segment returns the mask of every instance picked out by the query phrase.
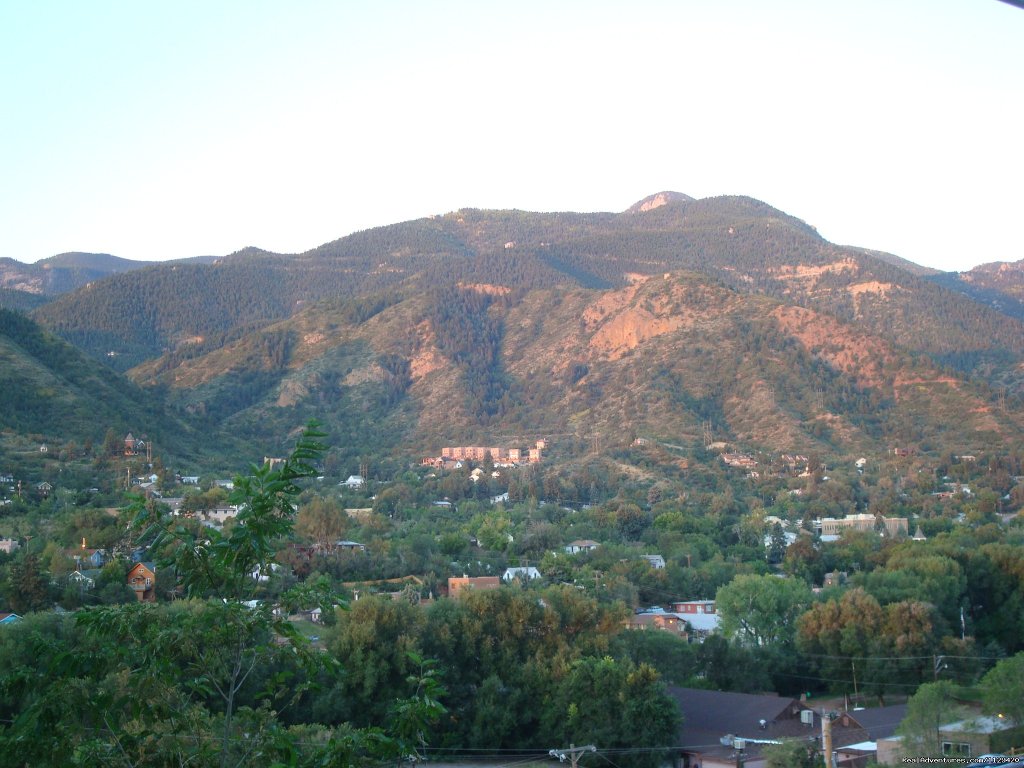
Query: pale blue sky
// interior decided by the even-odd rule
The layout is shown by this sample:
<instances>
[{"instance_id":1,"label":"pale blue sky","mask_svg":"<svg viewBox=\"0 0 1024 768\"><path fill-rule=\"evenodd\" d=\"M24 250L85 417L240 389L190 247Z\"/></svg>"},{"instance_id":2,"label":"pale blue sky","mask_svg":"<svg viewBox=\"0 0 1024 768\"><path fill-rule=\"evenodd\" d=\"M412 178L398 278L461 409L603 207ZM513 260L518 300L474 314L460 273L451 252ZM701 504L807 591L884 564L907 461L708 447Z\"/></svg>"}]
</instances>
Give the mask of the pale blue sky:
<instances>
[{"instance_id":1,"label":"pale blue sky","mask_svg":"<svg viewBox=\"0 0 1024 768\"><path fill-rule=\"evenodd\" d=\"M227 253L251 244L279 252L300 252L357 230L467 207L615 212L656 191L674 190L697 196L749 194L808 221L831 241L883 250L941 269L964 269L986 261L1024 259L1020 184L1024 171L1020 134L1024 121L1024 11L994 0L682 0L645 2L390 2L196 2L0 1L0 255L30 262L68 250L96 251L145 260Z\"/></svg>"}]
</instances>

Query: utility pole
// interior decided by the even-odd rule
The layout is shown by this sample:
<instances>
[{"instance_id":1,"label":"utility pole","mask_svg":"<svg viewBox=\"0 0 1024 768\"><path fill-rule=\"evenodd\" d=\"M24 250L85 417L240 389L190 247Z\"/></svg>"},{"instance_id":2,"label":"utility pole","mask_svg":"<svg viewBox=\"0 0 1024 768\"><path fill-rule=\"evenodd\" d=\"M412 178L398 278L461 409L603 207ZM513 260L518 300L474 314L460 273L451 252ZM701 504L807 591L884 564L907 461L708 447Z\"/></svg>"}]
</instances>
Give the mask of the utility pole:
<instances>
[{"instance_id":1,"label":"utility pole","mask_svg":"<svg viewBox=\"0 0 1024 768\"><path fill-rule=\"evenodd\" d=\"M734 744L736 764L736 768L744 768L745 762L744 757L745 743L745 739L735 739Z\"/></svg>"},{"instance_id":2,"label":"utility pole","mask_svg":"<svg viewBox=\"0 0 1024 768\"><path fill-rule=\"evenodd\" d=\"M835 712L829 712L827 713L823 711L822 716L822 748L825 768L833 768L832 757L833 746L832 731L832 722L835 717Z\"/></svg>"},{"instance_id":3,"label":"utility pole","mask_svg":"<svg viewBox=\"0 0 1024 768\"><path fill-rule=\"evenodd\" d=\"M597 748L593 745L589 745L581 747L576 747L570 743L570 748L561 750L555 749L549 750L549 756L556 757L563 763L568 759L571 763L571 768L578 768L578 763L580 755L586 752L596 752Z\"/></svg>"}]
</instances>

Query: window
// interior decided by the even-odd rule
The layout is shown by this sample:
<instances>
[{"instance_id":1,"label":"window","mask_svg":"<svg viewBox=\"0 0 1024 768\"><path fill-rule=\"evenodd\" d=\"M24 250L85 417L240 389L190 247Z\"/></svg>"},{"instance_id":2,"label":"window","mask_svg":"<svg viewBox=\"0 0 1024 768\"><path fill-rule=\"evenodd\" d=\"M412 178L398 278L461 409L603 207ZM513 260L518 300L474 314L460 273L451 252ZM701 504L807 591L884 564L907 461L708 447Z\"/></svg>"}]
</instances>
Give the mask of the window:
<instances>
[{"instance_id":1,"label":"window","mask_svg":"<svg viewBox=\"0 0 1024 768\"><path fill-rule=\"evenodd\" d=\"M969 743L944 741L942 744L942 756L965 757L971 757L971 746Z\"/></svg>"}]
</instances>

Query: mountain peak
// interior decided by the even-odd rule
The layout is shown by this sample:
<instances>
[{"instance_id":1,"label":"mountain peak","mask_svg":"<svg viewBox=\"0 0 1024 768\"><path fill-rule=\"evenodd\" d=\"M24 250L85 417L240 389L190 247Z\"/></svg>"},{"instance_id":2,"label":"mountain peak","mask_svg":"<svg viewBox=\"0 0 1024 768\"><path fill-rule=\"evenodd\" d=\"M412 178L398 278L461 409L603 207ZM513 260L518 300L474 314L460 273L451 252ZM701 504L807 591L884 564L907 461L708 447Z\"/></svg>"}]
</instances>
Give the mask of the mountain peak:
<instances>
[{"instance_id":1,"label":"mountain peak","mask_svg":"<svg viewBox=\"0 0 1024 768\"><path fill-rule=\"evenodd\" d=\"M639 213L646 212L673 203L693 202L695 198L682 193L670 191L664 191L646 197L627 209L626 213Z\"/></svg>"}]
</instances>

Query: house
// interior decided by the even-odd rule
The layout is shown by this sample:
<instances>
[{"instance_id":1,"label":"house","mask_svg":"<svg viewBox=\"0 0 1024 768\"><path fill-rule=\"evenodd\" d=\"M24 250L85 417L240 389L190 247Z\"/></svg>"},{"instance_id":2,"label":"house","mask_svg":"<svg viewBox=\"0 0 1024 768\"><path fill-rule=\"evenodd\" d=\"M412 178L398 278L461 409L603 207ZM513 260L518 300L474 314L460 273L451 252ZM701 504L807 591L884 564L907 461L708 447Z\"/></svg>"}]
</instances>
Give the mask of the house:
<instances>
[{"instance_id":1,"label":"house","mask_svg":"<svg viewBox=\"0 0 1024 768\"><path fill-rule=\"evenodd\" d=\"M715 600L692 600L690 601L674 601L671 605L672 610L678 613L689 614L717 614L716 605Z\"/></svg>"},{"instance_id":2,"label":"house","mask_svg":"<svg viewBox=\"0 0 1024 768\"><path fill-rule=\"evenodd\" d=\"M506 569L501 577L502 581L508 583L517 579L523 582L527 582L535 579L539 579L542 577L537 568L530 566L525 567L511 567Z\"/></svg>"},{"instance_id":3,"label":"house","mask_svg":"<svg viewBox=\"0 0 1024 768\"><path fill-rule=\"evenodd\" d=\"M109 561L109 557L108 552L104 549L81 548L75 552L74 557L81 565L91 566L96 569L100 568Z\"/></svg>"},{"instance_id":4,"label":"house","mask_svg":"<svg viewBox=\"0 0 1024 768\"><path fill-rule=\"evenodd\" d=\"M40 494L43 498L47 498L52 491L54 487L48 482L44 481L36 485L36 489L38 490Z\"/></svg>"},{"instance_id":5,"label":"house","mask_svg":"<svg viewBox=\"0 0 1024 768\"><path fill-rule=\"evenodd\" d=\"M675 613L668 613L659 609L633 614L626 622L625 626L629 629L641 630L656 629L670 632L681 637L687 637L687 626L685 618Z\"/></svg>"},{"instance_id":6,"label":"house","mask_svg":"<svg viewBox=\"0 0 1024 768\"><path fill-rule=\"evenodd\" d=\"M339 540L335 542L335 547L343 550L365 552L366 550L366 546L357 542L349 540Z\"/></svg>"},{"instance_id":7,"label":"house","mask_svg":"<svg viewBox=\"0 0 1024 768\"><path fill-rule=\"evenodd\" d=\"M19 541L11 538L0 538L0 551L9 555L21 547Z\"/></svg>"},{"instance_id":8,"label":"house","mask_svg":"<svg viewBox=\"0 0 1024 768\"><path fill-rule=\"evenodd\" d=\"M448 593L450 597L455 598L461 597L463 593L469 593L475 591L491 590L499 588L501 584L501 580L496 576L472 577L465 576L461 577L450 577L448 580Z\"/></svg>"},{"instance_id":9,"label":"house","mask_svg":"<svg viewBox=\"0 0 1024 768\"><path fill-rule=\"evenodd\" d=\"M0 625L12 624L18 621L22 619L18 614L9 612L0 612Z\"/></svg>"},{"instance_id":10,"label":"house","mask_svg":"<svg viewBox=\"0 0 1024 768\"><path fill-rule=\"evenodd\" d=\"M126 583L135 593L137 600L144 602L155 602L156 598L155 593L155 565L151 562L138 562L127 572Z\"/></svg>"},{"instance_id":11,"label":"house","mask_svg":"<svg viewBox=\"0 0 1024 768\"><path fill-rule=\"evenodd\" d=\"M716 631L720 623L720 618L717 612L715 600L694 600L692 601L676 601L671 604L672 610L689 625L688 637L700 641Z\"/></svg>"},{"instance_id":12,"label":"house","mask_svg":"<svg viewBox=\"0 0 1024 768\"><path fill-rule=\"evenodd\" d=\"M362 487L365 481L363 477L359 475L351 475L340 484L351 489L357 489Z\"/></svg>"},{"instance_id":13,"label":"house","mask_svg":"<svg viewBox=\"0 0 1024 768\"><path fill-rule=\"evenodd\" d=\"M872 760L877 760L877 745L879 740L892 737L898 725L906 716L907 704L888 706L842 712L833 723L833 741L835 765L839 768L863 768ZM864 731L865 739L856 730L857 725Z\"/></svg>"},{"instance_id":14,"label":"house","mask_svg":"<svg viewBox=\"0 0 1024 768\"><path fill-rule=\"evenodd\" d=\"M90 590L94 588L101 571L97 569L89 569L83 571L77 570L68 575L67 580L68 584L77 586L83 590Z\"/></svg>"},{"instance_id":15,"label":"house","mask_svg":"<svg viewBox=\"0 0 1024 768\"><path fill-rule=\"evenodd\" d=\"M229 519L233 519L238 515L239 507L232 505L227 505L223 506L219 506L211 510L207 510L202 513L206 523L214 524L214 527L221 527Z\"/></svg>"},{"instance_id":16,"label":"house","mask_svg":"<svg viewBox=\"0 0 1024 768\"><path fill-rule=\"evenodd\" d=\"M669 694L676 700L682 719L676 742L680 751L680 768L733 768L740 763L747 768L762 768L766 763L763 752L765 746L786 740L801 739L816 747L820 746L821 722L819 714L796 699L774 695L737 693L670 687ZM842 713L831 721L834 757L838 759L827 763L845 768L860 768L874 753L868 744L893 733L906 711L906 705ZM839 762L840 752L863 762Z\"/></svg>"},{"instance_id":17,"label":"house","mask_svg":"<svg viewBox=\"0 0 1024 768\"><path fill-rule=\"evenodd\" d=\"M766 745L779 742L784 738L805 738L810 744L820 732L819 722L814 712L795 699L773 695L761 695L671 687L667 690L676 702L682 717L676 740L679 751L679 768L733 768L739 764L749 768L764 768L763 750Z\"/></svg>"},{"instance_id":18,"label":"house","mask_svg":"<svg viewBox=\"0 0 1024 768\"><path fill-rule=\"evenodd\" d=\"M882 515L874 515L866 513L860 513L840 518L823 518L815 522L815 527L820 527L821 536L838 536L845 530L849 529L866 532L879 531L890 537L908 536L908 519L904 517L886 517Z\"/></svg>"},{"instance_id":19,"label":"house","mask_svg":"<svg viewBox=\"0 0 1024 768\"><path fill-rule=\"evenodd\" d=\"M950 758L950 762L966 762L966 758L976 757L985 754L1005 752L1022 743L1024 727L1015 727L1010 719L997 716L979 716L941 726L937 731L943 757ZM891 735L877 738L877 762L882 765L903 765L902 738Z\"/></svg>"},{"instance_id":20,"label":"house","mask_svg":"<svg viewBox=\"0 0 1024 768\"><path fill-rule=\"evenodd\" d=\"M576 554L582 552L589 552L594 550L600 546L597 542L590 540L576 540L565 546L564 551L569 554Z\"/></svg>"}]
</instances>

